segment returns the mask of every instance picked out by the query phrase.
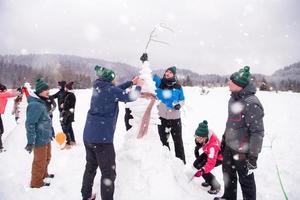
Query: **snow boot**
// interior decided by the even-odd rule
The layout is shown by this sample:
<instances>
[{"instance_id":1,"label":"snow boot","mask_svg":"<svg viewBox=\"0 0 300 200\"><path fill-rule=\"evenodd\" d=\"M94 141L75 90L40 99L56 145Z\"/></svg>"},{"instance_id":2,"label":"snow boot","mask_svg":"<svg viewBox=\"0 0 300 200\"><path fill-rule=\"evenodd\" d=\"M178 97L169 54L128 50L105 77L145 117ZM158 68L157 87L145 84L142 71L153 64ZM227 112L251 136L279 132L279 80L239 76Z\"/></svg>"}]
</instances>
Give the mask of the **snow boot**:
<instances>
[{"instance_id":1,"label":"snow boot","mask_svg":"<svg viewBox=\"0 0 300 200\"><path fill-rule=\"evenodd\" d=\"M210 194L217 194L220 190L220 188L217 188L215 189L211 187L210 191L209 189L208 192Z\"/></svg>"},{"instance_id":2,"label":"snow boot","mask_svg":"<svg viewBox=\"0 0 300 200\"><path fill-rule=\"evenodd\" d=\"M50 186L50 183L46 182L44 182L42 186Z\"/></svg>"},{"instance_id":3,"label":"snow boot","mask_svg":"<svg viewBox=\"0 0 300 200\"><path fill-rule=\"evenodd\" d=\"M206 187L210 186L209 183L205 182L204 181L201 185L204 187Z\"/></svg>"},{"instance_id":4,"label":"snow boot","mask_svg":"<svg viewBox=\"0 0 300 200\"><path fill-rule=\"evenodd\" d=\"M223 197L215 197L214 200L229 200Z\"/></svg>"},{"instance_id":5,"label":"snow boot","mask_svg":"<svg viewBox=\"0 0 300 200\"><path fill-rule=\"evenodd\" d=\"M83 200L96 200L96 194L94 194L90 197L88 198L83 198Z\"/></svg>"},{"instance_id":6,"label":"snow boot","mask_svg":"<svg viewBox=\"0 0 300 200\"><path fill-rule=\"evenodd\" d=\"M54 178L55 175L53 174L49 174L44 178Z\"/></svg>"}]
</instances>

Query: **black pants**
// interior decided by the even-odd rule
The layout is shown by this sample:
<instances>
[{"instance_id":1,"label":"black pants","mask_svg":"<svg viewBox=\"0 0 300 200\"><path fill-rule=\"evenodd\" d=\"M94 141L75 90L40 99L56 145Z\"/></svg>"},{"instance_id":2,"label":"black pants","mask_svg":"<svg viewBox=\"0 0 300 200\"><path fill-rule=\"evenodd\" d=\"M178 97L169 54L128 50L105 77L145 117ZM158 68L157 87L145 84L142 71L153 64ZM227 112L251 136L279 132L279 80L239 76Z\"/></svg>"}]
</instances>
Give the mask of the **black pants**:
<instances>
[{"instance_id":1,"label":"black pants","mask_svg":"<svg viewBox=\"0 0 300 200\"><path fill-rule=\"evenodd\" d=\"M2 140L2 135L4 132L3 121L2 123L1 113L0 115L0 149L4 148L3 147Z\"/></svg>"},{"instance_id":2,"label":"black pants","mask_svg":"<svg viewBox=\"0 0 300 200\"><path fill-rule=\"evenodd\" d=\"M226 146L224 151L223 154L223 164L222 164L224 184L225 185L225 189L223 197L229 200L236 200L237 198L237 178L239 178L239 184L240 182L243 198L243 200L256 200L256 187L255 183L254 174L247 175L248 171L246 163L246 155L241 153L239 153Z\"/></svg>"},{"instance_id":3,"label":"black pants","mask_svg":"<svg viewBox=\"0 0 300 200\"><path fill-rule=\"evenodd\" d=\"M168 140L168 139L171 133L174 142L175 152L176 157L179 158L186 164L184 149L182 137L182 128L181 121L180 117L179 119L168 120L161 117L160 116L161 124L162 125L158 125L158 130L160 138L161 141L163 145L168 147L170 151L170 148ZM169 129L170 129L170 131L166 130Z\"/></svg>"},{"instance_id":4,"label":"black pants","mask_svg":"<svg viewBox=\"0 0 300 200\"><path fill-rule=\"evenodd\" d=\"M70 142L75 142L75 138L72 126L72 123L68 124L62 124L62 128L64 133L65 133L67 138L66 138L68 146L69 144L70 146Z\"/></svg>"},{"instance_id":5,"label":"black pants","mask_svg":"<svg viewBox=\"0 0 300 200\"><path fill-rule=\"evenodd\" d=\"M97 169L99 167L102 175L101 178L101 200L113 200L114 190L114 182L116 177L116 173L115 154L114 146L112 143L106 144L90 144L85 142L86 156L86 162L85 171L83 177L82 187L81 191L83 199L88 199L92 194L92 188Z\"/></svg>"},{"instance_id":6,"label":"black pants","mask_svg":"<svg viewBox=\"0 0 300 200\"><path fill-rule=\"evenodd\" d=\"M131 114L132 111L128 108L125 108L125 114L124 118L126 129L127 132L130 128L131 129L132 126L129 124L129 120L134 118L133 117Z\"/></svg>"},{"instance_id":7,"label":"black pants","mask_svg":"<svg viewBox=\"0 0 300 200\"><path fill-rule=\"evenodd\" d=\"M219 189L221 187L220 185L213 174L209 172L202 175L203 179L204 177L205 182L209 184L212 188L213 189ZM206 164L207 160L207 155L204 153L203 153L194 161L193 165L195 168L199 170L200 169ZM218 160L217 161L215 167L220 166L218 165L222 164L222 161Z\"/></svg>"}]
</instances>

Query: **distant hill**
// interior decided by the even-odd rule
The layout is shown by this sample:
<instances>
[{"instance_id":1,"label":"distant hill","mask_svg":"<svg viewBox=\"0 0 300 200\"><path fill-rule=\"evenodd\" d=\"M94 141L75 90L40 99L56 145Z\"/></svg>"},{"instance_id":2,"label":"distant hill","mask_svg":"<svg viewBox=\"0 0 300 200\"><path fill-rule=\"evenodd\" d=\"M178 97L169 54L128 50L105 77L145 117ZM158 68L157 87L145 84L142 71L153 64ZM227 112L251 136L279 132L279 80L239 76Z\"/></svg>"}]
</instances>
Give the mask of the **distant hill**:
<instances>
[{"instance_id":1,"label":"distant hill","mask_svg":"<svg viewBox=\"0 0 300 200\"><path fill-rule=\"evenodd\" d=\"M97 65L105 66L105 67L113 69L117 74L120 81L128 80L128 77L132 77L138 73L138 69L132 66L123 63L113 62L108 61L99 59L89 58L85 58L77 56L67 55L45 54L31 54L27 55L8 55L0 56L0 65L1 81L7 85L12 87L19 84L18 82L24 82L25 80L33 83L37 76L43 76L49 83L52 87L56 87L56 82L63 79L69 81L74 80L78 82L80 88L91 87L91 80L95 79L96 77L94 70L94 66ZM25 72L30 71L30 74ZM6 73L6 76L1 76ZM22 73L18 73L20 70Z\"/></svg>"},{"instance_id":2,"label":"distant hill","mask_svg":"<svg viewBox=\"0 0 300 200\"><path fill-rule=\"evenodd\" d=\"M56 87L57 81L63 80L70 81L76 81L76 88L86 88L91 87L92 82L96 77L94 70L94 65L101 65L112 69L117 73L119 82L129 80L134 76L138 74L138 68L124 63L114 62L92 58L87 58L71 55L49 54L30 54L28 55L0 55L0 82L3 83L9 87L16 87L27 81L33 84L35 79L38 77L43 77L50 85L50 87ZM299 91L295 89L300 83L300 62L297 62L274 72L271 76L266 76L262 74L253 74L254 83L258 87L264 83L268 83L270 88L278 90L286 90ZM202 75L187 69L182 69L178 66L177 71L177 76L182 85L187 85L191 86L195 85L213 87L225 86L230 75L206 74ZM162 76L166 69L160 69L158 70L154 70L153 73Z\"/></svg>"}]
</instances>

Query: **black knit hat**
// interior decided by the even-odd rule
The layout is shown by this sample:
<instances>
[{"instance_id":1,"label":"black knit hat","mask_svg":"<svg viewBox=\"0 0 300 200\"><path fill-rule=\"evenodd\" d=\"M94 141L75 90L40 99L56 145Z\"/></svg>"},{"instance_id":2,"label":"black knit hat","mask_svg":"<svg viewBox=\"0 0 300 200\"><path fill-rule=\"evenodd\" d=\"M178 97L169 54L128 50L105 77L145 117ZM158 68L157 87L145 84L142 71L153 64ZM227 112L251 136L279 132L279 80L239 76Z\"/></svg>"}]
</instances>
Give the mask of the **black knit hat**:
<instances>
[{"instance_id":1,"label":"black knit hat","mask_svg":"<svg viewBox=\"0 0 300 200\"><path fill-rule=\"evenodd\" d=\"M72 81L68 83L64 86L69 90L73 90L73 86L74 82Z\"/></svg>"},{"instance_id":2,"label":"black knit hat","mask_svg":"<svg viewBox=\"0 0 300 200\"><path fill-rule=\"evenodd\" d=\"M176 70L177 70L175 66L171 66L173 67L169 67L166 71L170 70L168 71L171 71L175 76L176 74Z\"/></svg>"},{"instance_id":3,"label":"black knit hat","mask_svg":"<svg viewBox=\"0 0 300 200\"><path fill-rule=\"evenodd\" d=\"M63 88L65 87L66 83L66 81L62 80L63 81L58 81L58 85Z\"/></svg>"},{"instance_id":4,"label":"black knit hat","mask_svg":"<svg viewBox=\"0 0 300 200\"><path fill-rule=\"evenodd\" d=\"M230 77L230 80L237 85L243 88L245 88L248 84L250 80L251 75L250 72L250 68L249 66L245 66L245 67L241 69L237 72L233 73Z\"/></svg>"},{"instance_id":5,"label":"black knit hat","mask_svg":"<svg viewBox=\"0 0 300 200\"><path fill-rule=\"evenodd\" d=\"M44 91L49 89L49 86L41 79L37 79L35 83L36 87L35 88L36 93L39 94Z\"/></svg>"},{"instance_id":6,"label":"black knit hat","mask_svg":"<svg viewBox=\"0 0 300 200\"><path fill-rule=\"evenodd\" d=\"M196 128L195 135L196 135L200 137L207 137L208 135L208 131L209 133L208 128L208 123L205 119L202 123L199 123L197 130Z\"/></svg>"},{"instance_id":7,"label":"black knit hat","mask_svg":"<svg viewBox=\"0 0 300 200\"><path fill-rule=\"evenodd\" d=\"M0 91L2 91L3 93L3 91L7 90L6 86L0 83Z\"/></svg>"}]
</instances>

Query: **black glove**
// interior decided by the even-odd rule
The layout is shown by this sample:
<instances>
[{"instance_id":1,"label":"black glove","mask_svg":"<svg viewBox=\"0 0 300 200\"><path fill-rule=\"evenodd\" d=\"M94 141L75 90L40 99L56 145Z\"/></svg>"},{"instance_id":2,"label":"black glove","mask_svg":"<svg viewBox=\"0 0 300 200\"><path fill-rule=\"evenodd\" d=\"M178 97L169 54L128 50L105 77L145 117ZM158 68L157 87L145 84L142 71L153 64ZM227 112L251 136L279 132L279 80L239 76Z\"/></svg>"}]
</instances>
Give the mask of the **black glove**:
<instances>
[{"instance_id":1,"label":"black glove","mask_svg":"<svg viewBox=\"0 0 300 200\"><path fill-rule=\"evenodd\" d=\"M25 150L29 152L29 155L31 153L34 147L34 145L32 144L27 144L25 148Z\"/></svg>"},{"instance_id":2,"label":"black glove","mask_svg":"<svg viewBox=\"0 0 300 200\"><path fill-rule=\"evenodd\" d=\"M21 93L22 93L22 88L20 87L16 89L18 90L17 91Z\"/></svg>"},{"instance_id":3,"label":"black glove","mask_svg":"<svg viewBox=\"0 0 300 200\"><path fill-rule=\"evenodd\" d=\"M251 156L249 156L247 162L247 166L248 170L253 170L257 168L257 157Z\"/></svg>"},{"instance_id":4,"label":"black glove","mask_svg":"<svg viewBox=\"0 0 300 200\"><path fill-rule=\"evenodd\" d=\"M147 53L143 53L141 57L140 58L141 61L143 62L148 61L148 57Z\"/></svg>"},{"instance_id":5,"label":"black glove","mask_svg":"<svg viewBox=\"0 0 300 200\"><path fill-rule=\"evenodd\" d=\"M181 106L180 104L176 104L174 107L175 110L180 110Z\"/></svg>"}]
</instances>

